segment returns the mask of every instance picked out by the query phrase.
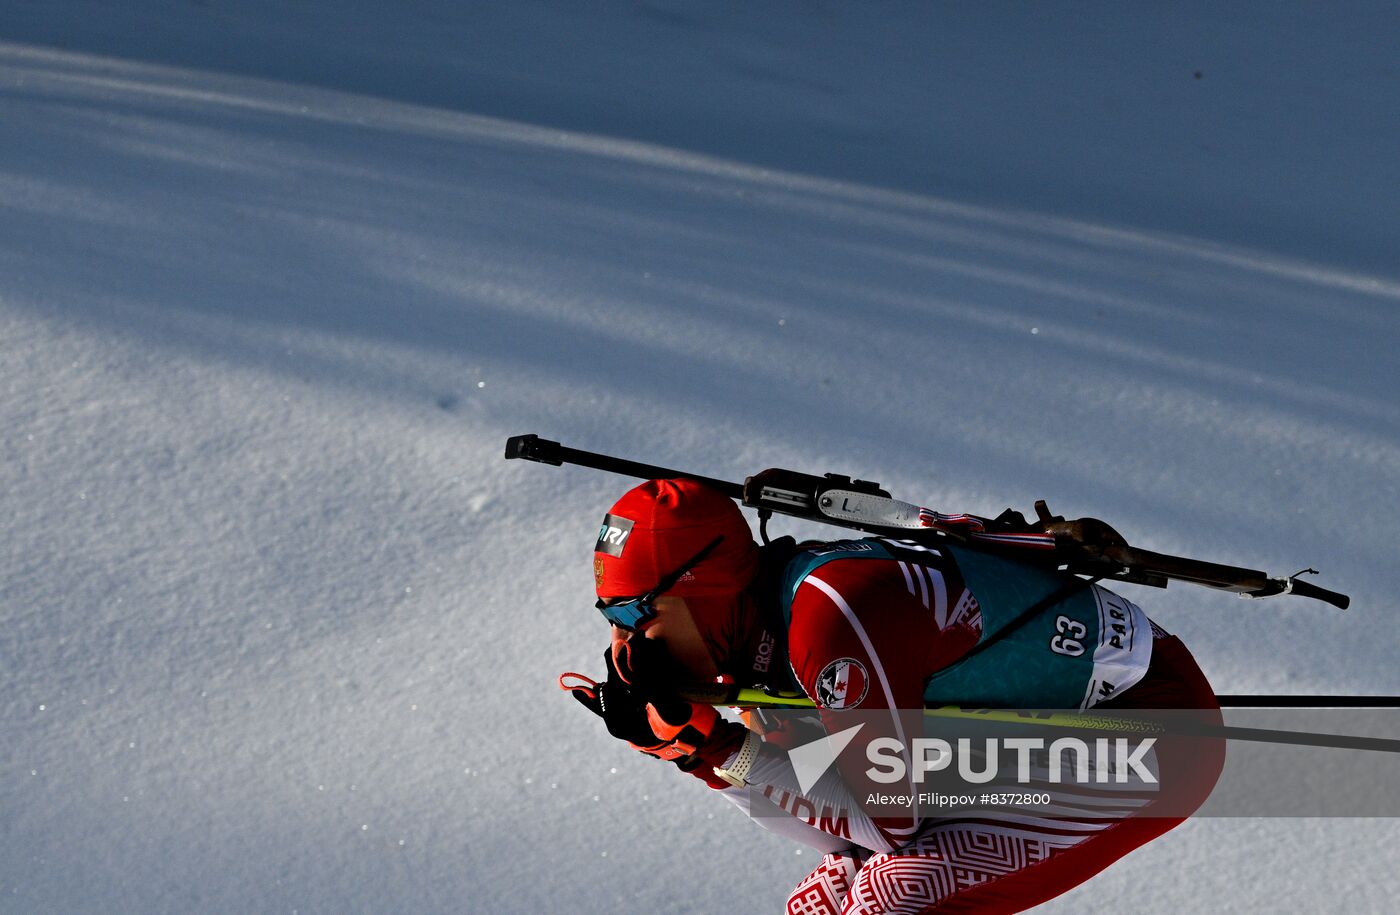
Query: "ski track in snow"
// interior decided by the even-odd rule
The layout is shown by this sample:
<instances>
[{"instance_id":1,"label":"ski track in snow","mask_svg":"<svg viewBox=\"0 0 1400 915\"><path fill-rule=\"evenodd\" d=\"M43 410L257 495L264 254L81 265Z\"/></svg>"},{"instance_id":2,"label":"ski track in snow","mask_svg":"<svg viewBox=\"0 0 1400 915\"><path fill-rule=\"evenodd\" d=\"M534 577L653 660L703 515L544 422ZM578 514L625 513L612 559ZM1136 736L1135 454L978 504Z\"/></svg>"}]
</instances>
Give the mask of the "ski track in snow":
<instances>
[{"instance_id":1,"label":"ski track in snow","mask_svg":"<svg viewBox=\"0 0 1400 915\"><path fill-rule=\"evenodd\" d=\"M1220 692L1400 692L1394 661L1400 410L1396 405L1400 275L1376 253L1398 238L1392 126L1351 130L1369 111L1356 74L1384 74L1374 99L1399 89L1354 10L1316 42L1349 59L1302 58L1308 92L1277 55L1300 22L1237 24L1224 34L1263 55L1248 73L1215 45L1199 103L1133 72L1165 124L1219 145L1174 169L1152 120L1110 98L1096 117L1123 148L1065 126L1034 167L1063 175L1063 186L1025 190L1032 149L970 110L963 140L909 112L957 110L959 81L887 85L860 50L867 38L916 54L918 37L832 10L853 48L835 51L810 15L774 9L730 21L670 4L605 7L585 22L545 3L470 15L442 5L388 13L326 4L324 14L366 13L336 38L311 14L72 4L0 12L0 504L9 520L0 559L0 911L533 912L775 911L816 858L768 836L695 784L615 743L552 686L559 670L597 668L605 634L591 609L587 555L598 515L630 484L618 477L500 461L504 437L518 432L730 479L773 465L880 480L900 498L989 515L1045 497L1057 513L1105 517L1137 545L1287 573L1310 564L1355 601L1345 614L1299 601L1249 603L1203 589L1125 590L1190 646ZM1207 901L1219 911L1386 911L1395 892L1384 820L1194 820L1043 909L1169 912ZM1260 147L1199 114L1251 109L1273 78L1298 90L1291 146ZM676 67L644 86L622 69L580 86L571 29L602 58L640 46ZM1092 81L1103 61L1060 57L1052 28L1025 67ZM375 59L373 27L418 49L403 71L336 64ZM1142 26L1105 9L1099 39L1118 56ZM1355 183L1293 169L1343 151ZM1191 22L1170 20L1165 55L1196 53ZM968 27L1010 40L1004 9ZM1054 79L1028 101L1062 104Z\"/></svg>"}]
</instances>

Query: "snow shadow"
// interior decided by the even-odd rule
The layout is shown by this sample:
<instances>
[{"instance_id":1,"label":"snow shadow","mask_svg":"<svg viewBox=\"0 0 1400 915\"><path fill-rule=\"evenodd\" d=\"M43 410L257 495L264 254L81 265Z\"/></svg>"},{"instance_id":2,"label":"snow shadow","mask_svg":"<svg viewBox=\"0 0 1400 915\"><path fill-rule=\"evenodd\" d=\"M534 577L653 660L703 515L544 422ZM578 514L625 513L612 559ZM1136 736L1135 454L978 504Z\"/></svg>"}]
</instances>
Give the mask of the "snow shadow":
<instances>
[{"instance_id":1,"label":"snow shadow","mask_svg":"<svg viewBox=\"0 0 1400 915\"><path fill-rule=\"evenodd\" d=\"M1330 459L1393 469L1399 412L1391 400L1397 282L1255 251L768 170L676 150L335 93L9 46L4 55L7 149L0 170L7 303L253 366L417 402L460 403L466 367L490 366L515 383L623 394L656 414L757 429L796 421L793 438L847 448L856 439L881 442L879 466L903 466L936 448L935 472L971 465L1014 477L1029 447L1040 457L1033 485L1074 492L1106 486L1154 511L1144 471L1105 482L1096 466L1081 472L1064 430L1089 415L1153 435L1202 441L1248 434L1285 455L1323 450Z\"/></svg>"}]
</instances>

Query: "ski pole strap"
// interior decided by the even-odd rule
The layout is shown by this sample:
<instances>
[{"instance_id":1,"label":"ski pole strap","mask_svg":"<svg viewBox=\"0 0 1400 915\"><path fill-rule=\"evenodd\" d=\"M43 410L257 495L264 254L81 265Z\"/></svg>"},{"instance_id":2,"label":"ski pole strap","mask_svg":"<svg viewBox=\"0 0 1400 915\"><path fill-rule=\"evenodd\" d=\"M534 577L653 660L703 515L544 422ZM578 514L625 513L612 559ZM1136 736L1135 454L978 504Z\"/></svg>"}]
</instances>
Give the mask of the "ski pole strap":
<instances>
[{"instance_id":1,"label":"ski pole strap","mask_svg":"<svg viewBox=\"0 0 1400 915\"><path fill-rule=\"evenodd\" d=\"M585 675L573 672L566 672L559 675L558 680L559 688L564 691L581 691L591 699L596 699L600 684Z\"/></svg>"}]
</instances>

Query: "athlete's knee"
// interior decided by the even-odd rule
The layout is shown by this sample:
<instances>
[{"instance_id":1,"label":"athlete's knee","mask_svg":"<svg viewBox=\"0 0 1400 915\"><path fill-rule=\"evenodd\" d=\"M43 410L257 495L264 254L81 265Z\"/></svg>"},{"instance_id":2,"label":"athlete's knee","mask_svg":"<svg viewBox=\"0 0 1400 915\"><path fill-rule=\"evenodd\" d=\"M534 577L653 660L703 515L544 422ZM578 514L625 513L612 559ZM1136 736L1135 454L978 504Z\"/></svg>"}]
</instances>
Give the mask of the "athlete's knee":
<instances>
[{"instance_id":1,"label":"athlete's knee","mask_svg":"<svg viewBox=\"0 0 1400 915\"><path fill-rule=\"evenodd\" d=\"M880 854L874 856L862 867L851 888L841 915L919 915L930 910L955 890L945 861L928 856L915 854Z\"/></svg>"}]
</instances>

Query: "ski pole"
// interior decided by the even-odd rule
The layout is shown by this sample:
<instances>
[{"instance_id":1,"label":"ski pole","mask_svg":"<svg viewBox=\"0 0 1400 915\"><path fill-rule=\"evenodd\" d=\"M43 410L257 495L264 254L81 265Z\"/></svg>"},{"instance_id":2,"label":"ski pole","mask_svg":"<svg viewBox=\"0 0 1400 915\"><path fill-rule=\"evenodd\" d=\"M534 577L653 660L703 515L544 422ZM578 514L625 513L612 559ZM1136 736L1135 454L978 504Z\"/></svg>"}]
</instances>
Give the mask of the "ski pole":
<instances>
[{"instance_id":1,"label":"ski pole","mask_svg":"<svg viewBox=\"0 0 1400 915\"><path fill-rule=\"evenodd\" d=\"M922 710L925 717L956 720L969 720L1098 731L1108 730L1204 737L1221 737L1233 740L1400 753L1400 740L1394 739L1190 723L1183 729L1172 729L1162 722L1147 719L1066 712L1038 712L1031 714L1005 710L941 706ZM815 703L804 695L788 693L773 694L759 689L736 689L723 685L691 687L681 691L682 699L724 707L790 709L815 709ZM1270 707L1260 704L1261 699L1307 700L1310 707L1326 707L1330 702L1342 707L1398 708L1400 700L1395 697L1353 697L1297 696L1291 697L1223 696L1221 705L1231 707ZM1306 707L1292 704L1278 707Z\"/></svg>"}]
</instances>

